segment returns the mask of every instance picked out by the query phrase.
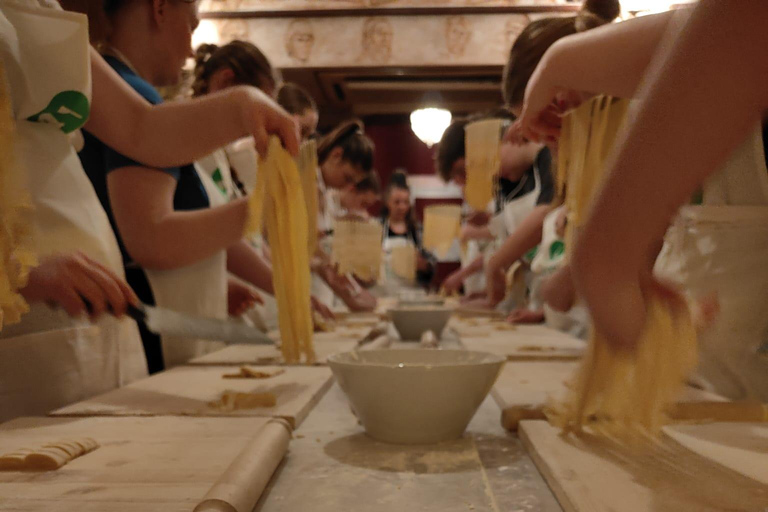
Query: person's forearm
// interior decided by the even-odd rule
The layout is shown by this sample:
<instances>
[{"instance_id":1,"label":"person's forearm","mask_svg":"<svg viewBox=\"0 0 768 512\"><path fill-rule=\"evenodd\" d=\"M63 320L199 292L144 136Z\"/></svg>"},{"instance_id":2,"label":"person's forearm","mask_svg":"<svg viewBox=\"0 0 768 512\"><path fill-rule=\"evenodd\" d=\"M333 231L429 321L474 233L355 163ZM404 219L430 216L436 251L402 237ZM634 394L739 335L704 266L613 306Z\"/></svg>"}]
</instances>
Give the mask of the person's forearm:
<instances>
[{"instance_id":1,"label":"person's forearm","mask_svg":"<svg viewBox=\"0 0 768 512\"><path fill-rule=\"evenodd\" d=\"M542 234L542 227L544 219L552 209L552 205L539 205L533 209L529 215L522 221L514 233L507 238L504 243L493 255L489 264L503 270L507 270L513 263L521 258L529 251L541 242Z\"/></svg>"},{"instance_id":2,"label":"person's forearm","mask_svg":"<svg viewBox=\"0 0 768 512\"><path fill-rule=\"evenodd\" d=\"M607 282L614 276L636 275L642 271L649 272L649 256L654 250L654 243L662 237L674 215L709 175L721 168L733 151L756 126L768 103L768 63L763 57L761 49L768 48L768 4L760 0L744 0L739 3L701 0L675 44L652 65L648 82L641 92L641 102L629 127L607 164L607 178L576 246L573 263L577 284ZM588 301L597 298L599 287L589 286L581 290Z\"/></svg>"},{"instance_id":3,"label":"person's forearm","mask_svg":"<svg viewBox=\"0 0 768 512\"><path fill-rule=\"evenodd\" d=\"M545 303L557 311L566 312L570 310L575 302L576 298L576 294L571 274L570 265L565 265L559 269L541 284L541 296Z\"/></svg>"},{"instance_id":4,"label":"person's forearm","mask_svg":"<svg viewBox=\"0 0 768 512\"><path fill-rule=\"evenodd\" d=\"M232 273L262 290L273 295L274 291L272 277L272 268L263 260L254 247L242 240L229 247L227 251L227 269Z\"/></svg>"},{"instance_id":5,"label":"person's forearm","mask_svg":"<svg viewBox=\"0 0 768 512\"><path fill-rule=\"evenodd\" d=\"M244 93L236 87L223 92L192 101L179 101L153 106L138 95L104 60L95 50L91 49L93 96L92 100L93 108L85 128L115 150L149 166L158 167L167 167L185 164L204 156L238 138L248 135L238 110L238 96Z\"/></svg>"},{"instance_id":6,"label":"person's forearm","mask_svg":"<svg viewBox=\"0 0 768 512\"><path fill-rule=\"evenodd\" d=\"M568 89L627 98L634 96L645 72L657 51L658 46L675 16L675 23L688 17L690 9L678 10L638 18L615 24L611 24L561 39L551 46L542 60L542 67L548 74L546 82L555 86Z\"/></svg>"},{"instance_id":7,"label":"person's forearm","mask_svg":"<svg viewBox=\"0 0 768 512\"><path fill-rule=\"evenodd\" d=\"M482 271L484 264L484 260L482 256L480 256L475 259L468 265L464 267L460 270L461 275L463 280L470 276Z\"/></svg>"}]
</instances>

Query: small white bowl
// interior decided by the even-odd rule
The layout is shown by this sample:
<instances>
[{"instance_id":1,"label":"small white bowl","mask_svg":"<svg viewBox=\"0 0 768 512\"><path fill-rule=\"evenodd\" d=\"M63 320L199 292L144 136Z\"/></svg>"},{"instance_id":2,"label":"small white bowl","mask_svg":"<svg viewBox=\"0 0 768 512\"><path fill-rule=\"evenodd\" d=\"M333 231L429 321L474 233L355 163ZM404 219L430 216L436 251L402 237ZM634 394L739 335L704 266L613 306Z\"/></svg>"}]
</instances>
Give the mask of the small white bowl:
<instances>
[{"instance_id":1,"label":"small white bowl","mask_svg":"<svg viewBox=\"0 0 768 512\"><path fill-rule=\"evenodd\" d=\"M388 313L395 327L403 341L419 341L423 333L431 330L439 339L454 310L450 307L426 305L420 305L414 306L401 307L390 309Z\"/></svg>"},{"instance_id":2,"label":"small white bowl","mask_svg":"<svg viewBox=\"0 0 768 512\"><path fill-rule=\"evenodd\" d=\"M457 439L462 435L478 408L490 391L505 361L503 357L487 353L459 350L406 349L402 350L378 350L341 353L330 356L328 361L337 381L346 394L369 436L381 441L397 444L428 444Z\"/></svg>"}]
</instances>

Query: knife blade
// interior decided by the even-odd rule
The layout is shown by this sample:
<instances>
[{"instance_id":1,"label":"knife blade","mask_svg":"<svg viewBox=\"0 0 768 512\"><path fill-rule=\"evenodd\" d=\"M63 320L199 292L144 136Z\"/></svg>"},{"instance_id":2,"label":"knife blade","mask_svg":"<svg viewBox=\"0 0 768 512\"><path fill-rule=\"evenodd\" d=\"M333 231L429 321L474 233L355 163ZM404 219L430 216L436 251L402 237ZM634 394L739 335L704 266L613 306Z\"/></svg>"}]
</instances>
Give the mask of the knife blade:
<instances>
[{"instance_id":1,"label":"knife blade","mask_svg":"<svg viewBox=\"0 0 768 512\"><path fill-rule=\"evenodd\" d=\"M258 329L247 325L225 320L213 319L199 317L162 308L141 304L137 306L129 306L127 313L131 318L145 325L148 329L156 334L191 339L200 339L220 341L230 344L242 344L275 345L274 341Z\"/></svg>"}]
</instances>

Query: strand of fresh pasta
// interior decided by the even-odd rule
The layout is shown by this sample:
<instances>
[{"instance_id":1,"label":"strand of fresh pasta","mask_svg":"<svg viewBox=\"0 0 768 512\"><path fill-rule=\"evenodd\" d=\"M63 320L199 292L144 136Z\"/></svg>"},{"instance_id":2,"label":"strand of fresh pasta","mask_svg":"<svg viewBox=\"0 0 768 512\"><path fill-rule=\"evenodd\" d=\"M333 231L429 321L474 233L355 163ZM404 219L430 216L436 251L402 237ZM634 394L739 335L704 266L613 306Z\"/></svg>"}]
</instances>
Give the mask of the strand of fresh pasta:
<instances>
[{"instance_id":1,"label":"strand of fresh pasta","mask_svg":"<svg viewBox=\"0 0 768 512\"><path fill-rule=\"evenodd\" d=\"M318 238L317 227L318 203L317 168L318 168L317 146L315 140L310 140L303 143L300 149L298 161L298 166L307 213L309 230L308 235L308 249L310 259L314 256L317 248Z\"/></svg>"},{"instance_id":2,"label":"strand of fresh pasta","mask_svg":"<svg viewBox=\"0 0 768 512\"><path fill-rule=\"evenodd\" d=\"M548 412L551 421L567 431L580 431L587 425L594 432L624 440L629 440L657 434L667 420L666 411L676 401L686 379L696 364L696 334L687 305L682 299L654 294L650 298L644 330L633 353L616 352L607 341L596 333L591 333L588 351L564 401L552 405ZM572 246L575 234L588 215L592 201L602 182L606 161L626 117L628 102L607 97L598 97L568 114L563 121L558 168L558 187L566 191L566 203L569 209L568 245Z\"/></svg>"},{"instance_id":3,"label":"strand of fresh pasta","mask_svg":"<svg viewBox=\"0 0 768 512\"><path fill-rule=\"evenodd\" d=\"M25 286L30 271L38 262L32 246L32 229L31 225L32 205L31 199L26 190L25 175L15 156L15 123L13 117L10 96L3 63L0 60L0 330L4 324L17 323L23 314L29 310L29 306L18 291Z\"/></svg>"},{"instance_id":4,"label":"strand of fresh pasta","mask_svg":"<svg viewBox=\"0 0 768 512\"><path fill-rule=\"evenodd\" d=\"M307 249L308 227L307 210L302 207L297 208L296 204L304 205L303 193L298 169L294 160L281 145L278 137L272 137L266 157L260 159L259 180L265 182L261 186L265 187L263 214L269 244L272 251L273 283L278 309L278 318L281 335L281 349L286 363L298 363L303 353L306 363L314 363L315 357L312 342L313 329L311 312L309 256Z\"/></svg>"}]
</instances>

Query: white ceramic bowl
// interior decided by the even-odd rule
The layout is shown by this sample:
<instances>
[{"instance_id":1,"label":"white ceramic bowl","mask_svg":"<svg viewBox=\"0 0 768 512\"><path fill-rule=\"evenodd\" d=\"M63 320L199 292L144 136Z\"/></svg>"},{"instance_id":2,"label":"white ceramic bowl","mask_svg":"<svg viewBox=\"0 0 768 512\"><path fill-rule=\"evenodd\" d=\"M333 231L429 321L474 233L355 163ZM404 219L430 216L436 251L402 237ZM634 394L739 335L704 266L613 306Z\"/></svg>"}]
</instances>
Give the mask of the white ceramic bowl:
<instances>
[{"instance_id":1,"label":"white ceramic bowl","mask_svg":"<svg viewBox=\"0 0 768 512\"><path fill-rule=\"evenodd\" d=\"M389 310L389 314L395 327L403 341L419 341L423 333L431 330L439 339L453 312L453 308L441 306L421 305L394 308Z\"/></svg>"},{"instance_id":2,"label":"white ceramic bowl","mask_svg":"<svg viewBox=\"0 0 768 512\"><path fill-rule=\"evenodd\" d=\"M461 350L406 349L402 350L378 350L340 353L329 357L328 362L339 384L347 395L366 431L373 439L396 444L430 444L459 438L491 389L505 361L502 357L487 353Z\"/></svg>"}]
</instances>

